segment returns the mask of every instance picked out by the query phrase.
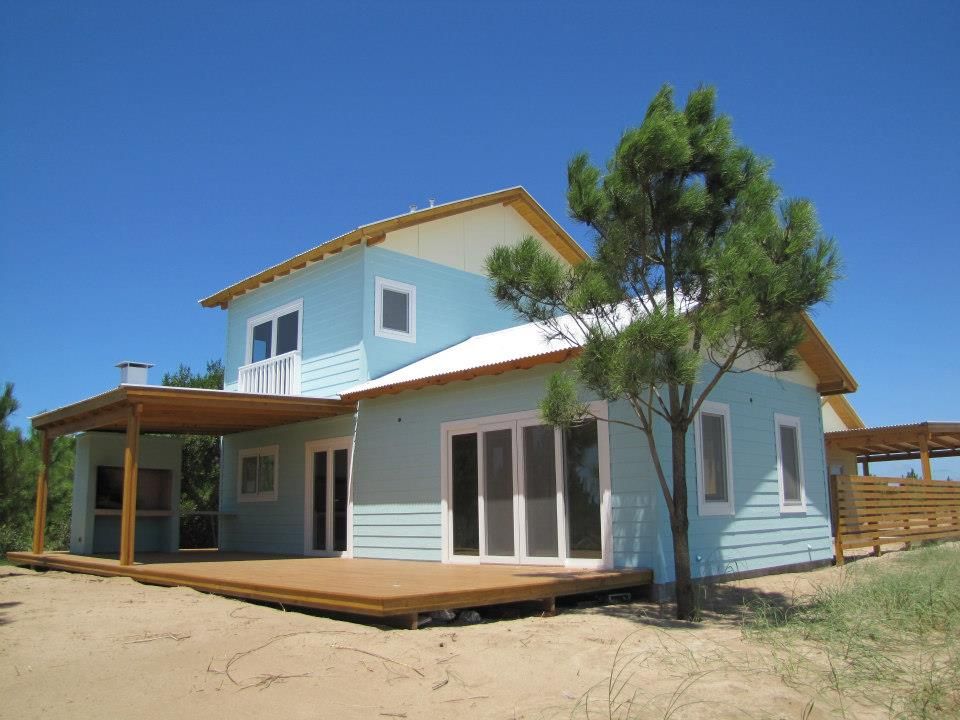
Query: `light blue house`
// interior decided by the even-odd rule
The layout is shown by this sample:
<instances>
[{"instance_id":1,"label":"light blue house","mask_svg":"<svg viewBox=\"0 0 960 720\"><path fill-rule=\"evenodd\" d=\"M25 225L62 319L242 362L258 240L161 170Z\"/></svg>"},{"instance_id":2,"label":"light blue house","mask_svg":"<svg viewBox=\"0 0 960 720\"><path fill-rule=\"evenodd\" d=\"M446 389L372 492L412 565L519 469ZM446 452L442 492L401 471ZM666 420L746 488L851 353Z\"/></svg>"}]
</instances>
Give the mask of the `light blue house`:
<instances>
[{"instance_id":1,"label":"light blue house","mask_svg":"<svg viewBox=\"0 0 960 720\"><path fill-rule=\"evenodd\" d=\"M575 264L586 254L522 188L513 188L368 224L238 283L202 301L202 305L227 310L226 389L278 395L293 394L357 400L356 413L224 436L222 453L220 549L450 562L653 568L658 585L672 581L673 561L668 517L643 436L629 427L600 421L565 432L544 425L536 411L546 378L577 349L546 340L537 327L523 324L493 302L483 263L492 248L532 235L560 259ZM689 437L690 545L696 577L744 573L830 561L832 552L820 395L853 391L856 383L812 323L799 351L804 362L790 373L743 372L726 376L712 394ZM596 402L592 408L601 417L628 419L632 411L625 404ZM669 432L663 427L659 445L669 453Z\"/></svg>"}]
</instances>

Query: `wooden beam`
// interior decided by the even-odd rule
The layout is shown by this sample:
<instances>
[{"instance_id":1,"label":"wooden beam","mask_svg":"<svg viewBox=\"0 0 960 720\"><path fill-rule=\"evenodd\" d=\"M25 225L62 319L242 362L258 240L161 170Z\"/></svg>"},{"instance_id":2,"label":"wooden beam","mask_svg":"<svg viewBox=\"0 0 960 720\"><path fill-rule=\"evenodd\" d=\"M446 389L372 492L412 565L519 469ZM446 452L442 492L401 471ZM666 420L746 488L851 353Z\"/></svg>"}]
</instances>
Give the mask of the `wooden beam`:
<instances>
[{"instance_id":1,"label":"wooden beam","mask_svg":"<svg viewBox=\"0 0 960 720\"><path fill-rule=\"evenodd\" d=\"M129 407L125 405L119 407L100 410L49 426L47 432L53 437L57 437L83 431L89 431L108 426L124 421L129 416Z\"/></svg>"},{"instance_id":2,"label":"wooden beam","mask_svg":"<svg viewBox=\"0 0 960 720\"><path fill-rule=\"evenodd\" d=\"M37 554L42 554L44 550L48 488L48 479L51 451L51 437L45 432L41 432L41 464L37 479L35 506L35 513L32 544L32 553Z\"/></svg>"},{"instance_id":3,"label":"wooden beam","mask_svg":"<svg viewBox=\"0 0 960 720\"><path fill-rule=\"evenodd\" d=\"M132 565L134 556L136 510L139 449L140 421L143 405L136 404L131 407L127 423L126 436L126 444L124 453L122 511L119 565Z\"/></svg>"}]
</instances>

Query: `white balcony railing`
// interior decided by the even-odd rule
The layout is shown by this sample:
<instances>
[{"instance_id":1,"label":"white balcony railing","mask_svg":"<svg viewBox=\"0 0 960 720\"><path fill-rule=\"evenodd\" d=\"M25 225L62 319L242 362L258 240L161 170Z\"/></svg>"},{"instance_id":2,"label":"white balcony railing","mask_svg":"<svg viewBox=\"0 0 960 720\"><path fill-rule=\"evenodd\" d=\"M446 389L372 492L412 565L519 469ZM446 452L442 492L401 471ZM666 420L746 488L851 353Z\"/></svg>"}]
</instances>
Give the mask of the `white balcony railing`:
<instances>
[{"instance_id":1,"label":"white balcony railing","mask_svg":"<svg viewBox=\"0 0 960 720\"><path fill-rule=\"evenodd\" d=\"M239 392L279 395L296 395L300 393L301 379L301 357L299 351L294 351L243 366L239 367L238 388Z\"/></svg>"}]
</instances>

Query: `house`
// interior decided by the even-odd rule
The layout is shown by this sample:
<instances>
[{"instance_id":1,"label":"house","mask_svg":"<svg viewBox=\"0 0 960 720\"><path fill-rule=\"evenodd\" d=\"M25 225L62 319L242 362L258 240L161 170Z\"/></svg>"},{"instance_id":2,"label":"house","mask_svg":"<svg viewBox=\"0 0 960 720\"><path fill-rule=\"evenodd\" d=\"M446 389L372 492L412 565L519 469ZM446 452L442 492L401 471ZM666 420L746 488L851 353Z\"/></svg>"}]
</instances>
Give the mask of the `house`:
<instances>
[{"instance_id":1,"label":"house","mask_svg":"<svg viewBox=\"0 0 960 720\"><path fill-rule=\"evenodd\" d=\"M492 248L531 235L559 259L574 265L587 255L523 188L517 187L416 211L360 227L204 298L201 305L226 311L225 392L150 389L131 383L101 397L35 418L35 426L48 432L128 429L128 450L139 429L223 434L219 541L220 551L421 561L447 565L530 565L599 570L649 568L661 589L674 579L669 519L643 437L634 428L597 420L563 432L542 423L537 412L546 377L576 354L576 347L545 339L537 326L522 323L492 300L484 262ZM725 375L711 395L688 438L691 560L696 577L750 574L830 562L832 552L821 400L857 389L855 381L809 318L799 368L778 374L755 370ZM587 398L600 418L630 419L629 406ZM659 446L669 452L669 431L660 427ZM132 534L122 547L132 562Z\"/></svg>"}]
</instances>

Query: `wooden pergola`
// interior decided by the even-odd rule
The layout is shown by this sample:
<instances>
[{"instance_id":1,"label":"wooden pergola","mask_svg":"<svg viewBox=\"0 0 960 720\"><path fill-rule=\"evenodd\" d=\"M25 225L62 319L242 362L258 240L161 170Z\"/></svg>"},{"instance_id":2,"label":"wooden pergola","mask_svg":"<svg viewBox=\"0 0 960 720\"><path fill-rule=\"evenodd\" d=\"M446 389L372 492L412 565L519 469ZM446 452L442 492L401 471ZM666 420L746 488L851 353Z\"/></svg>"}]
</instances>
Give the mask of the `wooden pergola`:
<instances>
[{"instance_id":1,"label":"wooden pergola","mask_svg":"<svg viewBox=\"0 0 960 720\"><path fill-rule=\"evenodd\" d=\"M932 480L930 464L931 458L960 456L960 422L940 422L928 421L914 424L862 428L824 433L826 448L855 453L862 466L864 476L868 475L871 462L920 459L923 479Z\"/></svg>"},{"instance_id":2,"label":"wooden pergola","mask_svg":"<svg viewBox=\"0 0 960 720\"><path fill-rule=\"evenodd\" d=\"M336 416L356 412L356 402L298 396L278 396L240 393L229 391L156 386L122 385L116 389L62 408L37 415L31 419L33 427L41 436L41 467L38 475L32 553L43 554L51 443L56 437L91 430L125 433L121 522L120 565L133 564L135 534L139 439L141 433L210 435L217 436Z\"/></svg>"}]
</instances>

